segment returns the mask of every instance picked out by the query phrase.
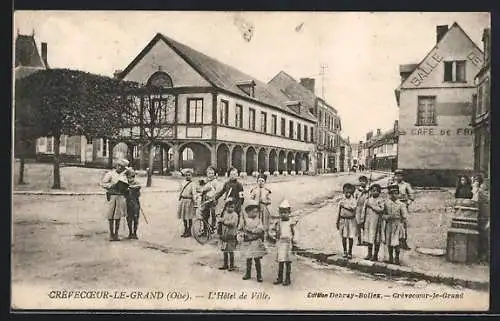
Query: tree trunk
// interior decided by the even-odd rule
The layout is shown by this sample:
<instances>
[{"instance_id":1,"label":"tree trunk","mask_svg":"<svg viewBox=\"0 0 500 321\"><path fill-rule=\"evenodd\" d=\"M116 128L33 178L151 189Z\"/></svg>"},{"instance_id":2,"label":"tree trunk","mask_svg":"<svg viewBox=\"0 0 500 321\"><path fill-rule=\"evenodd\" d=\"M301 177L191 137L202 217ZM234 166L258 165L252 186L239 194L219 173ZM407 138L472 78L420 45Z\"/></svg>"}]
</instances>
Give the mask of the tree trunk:
<instances>
[{"instance_id":1,"label":"tree trunk","mask_svg":"<svg viewBox=\"0 0 500 321\"><path fill-rule=\"evenodd\" d=\"M54 179L52 188L55 189L61 189L60 167L60 136L61 135L58 134L54 135L54 148L53 169L53 173Z\"/></svg>"},{"instance_id":2,"label":"tree trunk","mask_svg":"<svg viewBox=\"0 0 500 321\"><path fill-rule=\"evenodd\" d=\"M154 159L154 151L155 147L153 143L150 143L149 150L148 161L147 180L146 186L151 188L152 182L153 165Z\"/></svg>"},{"instance_id":3,"label":"tree trunk","mask_svg":"<svg viewBox=\"0 0 500 321\"><path fill-rule=\"evenodd\" d=\"M145 158L146 153L145 152L146 148L144 144L141 143L140 146L140 152L139 167L141 170L145 170L146 169Z\"/></svg>"},{"instance_id":4,"label":"tree trunk","mask_svg":"<svg viewBox=\"0 0 500 321\"><path fill-rule=\"evenodd\" d=\"M22 155L20 157L20 165L19 172L18 185L22 185L26 184L24 181L25 163L25 157L26 156Z\"/></svg>"}]
</instances>

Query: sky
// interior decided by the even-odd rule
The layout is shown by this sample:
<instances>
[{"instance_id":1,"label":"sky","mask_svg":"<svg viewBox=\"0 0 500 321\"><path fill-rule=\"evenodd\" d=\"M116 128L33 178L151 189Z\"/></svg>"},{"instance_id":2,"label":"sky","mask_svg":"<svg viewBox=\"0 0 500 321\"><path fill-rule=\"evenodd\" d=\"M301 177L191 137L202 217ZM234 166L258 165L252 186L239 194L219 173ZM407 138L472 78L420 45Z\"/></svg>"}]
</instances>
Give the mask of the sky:
<instances>
[{"instance_id":1,"label":"sky","mask_svg":"<svg viewBox=\"0 0 500 321\"><path fill-rule=\"evenodd\" d=\"M393 90L400 84L399 64L419 63L436 43L436 25L451 25L456 21L480 48L483 29L490 27L490 13L477 13L359 12L241 12L108 11L15 11L13 33L32 34L33 30L39 49L41 41L48 43L48 63L53 68L63 68L76 69L112 77L114 70L123 70L158 32L163 34L234 67L262 81L268 82L282 69L299 81L303 76L316 78L316 94L323 97L337 109L342 121L342 136L349 137L351 142L364 140L366 133L375 129L389 130L399 115ZM250 41L246 41L235 22L235 16L253 26L253 33ZM324 76L320 76L321 65L327 65Z\"/></svg>"}]
</instances>

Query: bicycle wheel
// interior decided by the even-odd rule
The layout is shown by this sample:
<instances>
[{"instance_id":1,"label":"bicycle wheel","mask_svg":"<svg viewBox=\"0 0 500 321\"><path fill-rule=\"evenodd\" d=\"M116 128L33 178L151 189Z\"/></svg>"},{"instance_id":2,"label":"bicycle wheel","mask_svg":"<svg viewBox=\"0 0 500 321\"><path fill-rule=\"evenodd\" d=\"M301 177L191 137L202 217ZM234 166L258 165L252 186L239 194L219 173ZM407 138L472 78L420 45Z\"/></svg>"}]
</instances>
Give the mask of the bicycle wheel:
<instances>
[{"instance_id":1,"label":"bicycle wheel","mask_svg":"<svg viewBox=\"0 0 500 321\"><path fill-rule=\"evenodd\" d=\"M198 243L202 244L203 245L207 243L209 241L210 237L210 227L208 223L204 220L201 218L197 218L193 220L193 221L191 229L192 235Z\"/></svg>"}]
</instances>

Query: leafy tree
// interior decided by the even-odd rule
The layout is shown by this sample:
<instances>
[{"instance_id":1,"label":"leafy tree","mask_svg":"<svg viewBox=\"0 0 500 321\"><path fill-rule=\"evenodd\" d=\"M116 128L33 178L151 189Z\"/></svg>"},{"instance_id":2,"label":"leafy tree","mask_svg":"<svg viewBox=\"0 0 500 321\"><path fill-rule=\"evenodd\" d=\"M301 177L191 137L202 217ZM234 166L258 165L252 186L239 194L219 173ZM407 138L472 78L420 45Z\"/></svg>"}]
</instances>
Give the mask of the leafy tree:
<instances>
[{"instance_id":1,"label":"leafy tree","mask_svg":"<svg viewBox=\"0 0 500 321\"><path fill-rule=\"evenodd\" d=\"M125 106L122 93L128 89L134 87L135 83L121 82L115 79L76 70L62 69L50 69L37 72L16 81L16 110L24 123L37 123L37 128L42 129L37 134L54 137L54 157L53 162L54 180L52 188L57 189L61 188L60 171L60 158L59 151L61 135L83 135L95 137L115 137L123 125L124 108ZM31 113L25 111L36 111Z\"/></svg>"}]
</instances>

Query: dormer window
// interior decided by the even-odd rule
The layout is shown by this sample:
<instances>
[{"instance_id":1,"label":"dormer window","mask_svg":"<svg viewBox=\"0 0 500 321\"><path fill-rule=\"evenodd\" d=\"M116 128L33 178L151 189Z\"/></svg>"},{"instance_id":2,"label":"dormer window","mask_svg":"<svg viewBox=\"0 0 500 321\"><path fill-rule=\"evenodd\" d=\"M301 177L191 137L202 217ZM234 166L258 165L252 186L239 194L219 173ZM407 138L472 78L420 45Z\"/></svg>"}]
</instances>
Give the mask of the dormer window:
<instances>
[{"instance_id":1,"label":"dormer window","mask_svg":"<svg viewBox=\"0 0 500 321\"><path fill-rule=\"evenodd\" d=\"M289 102L285 102L286 106L294 111L295 113L300 114L301 102L299 101L287 101Z\"/></svg>"},{"instance_id":2,"label":"dormer window","mask_svg":"<svg viewBox=\"0 0 500 321\"><path fill-rule=\"evenodd\" d=\"M255 97L255 87L256 83L252 80L248 80L250 81L240 81L236 83L237 86L249 96L251 97Z\"/></svg>"}]
</instances>

